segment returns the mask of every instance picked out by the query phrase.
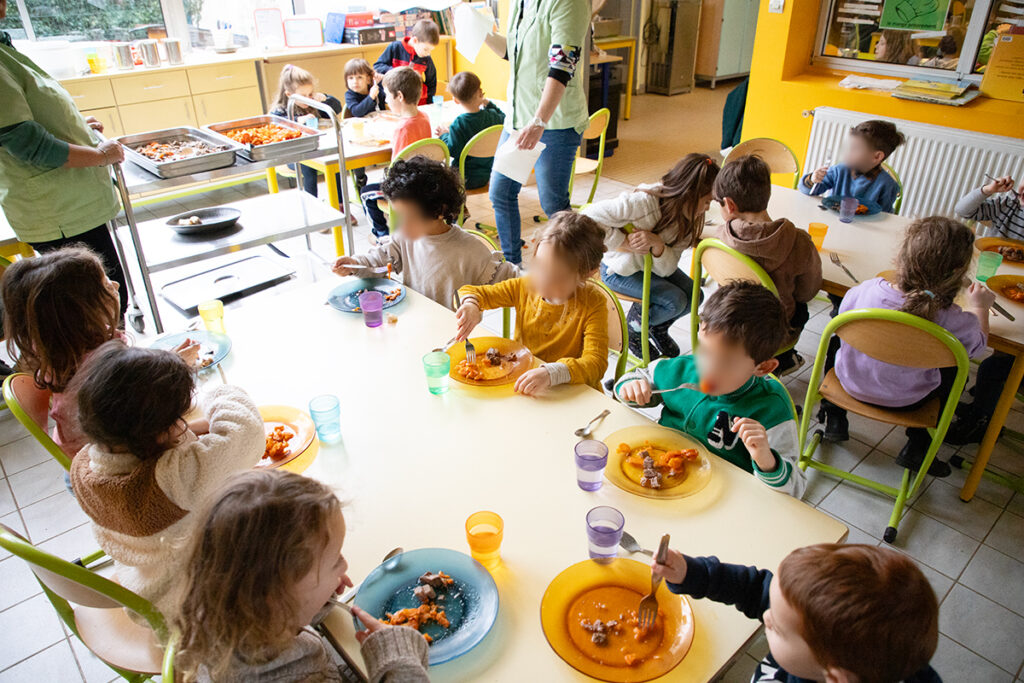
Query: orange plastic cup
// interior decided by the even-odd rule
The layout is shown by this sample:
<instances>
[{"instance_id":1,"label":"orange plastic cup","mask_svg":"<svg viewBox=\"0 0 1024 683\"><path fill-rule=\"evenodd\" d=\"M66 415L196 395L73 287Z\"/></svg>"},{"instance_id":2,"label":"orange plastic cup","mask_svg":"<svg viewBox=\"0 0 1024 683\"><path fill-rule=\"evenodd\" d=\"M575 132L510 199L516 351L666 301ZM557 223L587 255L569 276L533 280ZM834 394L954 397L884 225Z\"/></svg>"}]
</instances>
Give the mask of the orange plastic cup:
<instances>
[{"instance_id":1,"label":"orange plastic cup","mask_svg":"<svg viewBox=\"0 0 1024 683\"><path fill-rule=\"evenodd\" d=\"M813 222L808 225L808 232L810 235L815 247L819 252L822 250L824 240L829 228L828 224L817 222Z\"/></svg>"},{"instance_id":2,"label":"orange plastic cup","mask_svg":"<svg viewBox=\"0 0 1024 683\"><path fill-rule=\"evenodd\" d=\"M496 513L488 511L479 511L469 516L466 521L466 533L471 552L471 556L488 569L493 569L500 565L500 548L503 538L504 520Z\"/></svg>"}]
</instances>

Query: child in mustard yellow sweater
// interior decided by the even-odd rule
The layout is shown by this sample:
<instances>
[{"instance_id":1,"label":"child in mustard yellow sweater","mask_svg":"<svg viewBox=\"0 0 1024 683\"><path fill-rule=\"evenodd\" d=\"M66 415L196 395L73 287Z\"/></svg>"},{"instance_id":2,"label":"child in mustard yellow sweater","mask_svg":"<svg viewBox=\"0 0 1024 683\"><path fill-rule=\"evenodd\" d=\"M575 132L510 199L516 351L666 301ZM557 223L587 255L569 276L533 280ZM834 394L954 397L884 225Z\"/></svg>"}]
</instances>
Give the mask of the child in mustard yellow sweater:
<instances>
[{"instance_id":1,"label":"child in mustard yellow sweater","mask_svg":"<svg viewBox=\"0 0 1024 683\"><path fill-rule=\"evenodd\" d=\"M539 241L529 275L491 285L461 287L459 291L462 303L456 314L458 325L457 340L465 340L481 320L483 310L513 306L516 311L515 339L524 344L544 364L520 376L513 387L518 392L532 397L557 384L586 384L598 389L608 364L608 316L604 292L587 280L597 272L604 250L604 232L591 218L566 210L553 216Z\"/></svg>"}]
</instances>

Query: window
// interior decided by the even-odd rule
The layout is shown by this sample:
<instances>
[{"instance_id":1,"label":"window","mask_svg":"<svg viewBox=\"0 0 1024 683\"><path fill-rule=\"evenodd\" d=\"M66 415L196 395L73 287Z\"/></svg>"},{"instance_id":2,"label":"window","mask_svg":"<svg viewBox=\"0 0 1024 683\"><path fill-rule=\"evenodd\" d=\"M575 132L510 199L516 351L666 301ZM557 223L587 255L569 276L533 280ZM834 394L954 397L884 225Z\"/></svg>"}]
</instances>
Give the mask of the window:
<instances>
[{"instance_id":1,"label":"window","mask_svg":"<svg viewBox=\"0 0 1024 683\"><path fill-rule=\"evenodd\" d=\"M994 2L985 25L975 61L975 73L982 73L987 64L998 35L1007 32L1014 26L1020 27L1024 25L1024 7L1016 7L1010 4L1002 2Z\"/></svg>"},{"instance_id":2,"label":"window","mask_svg":"<svg viewBox=\"0 0 1024 683\"><path fill-rule=\"evenodd\" d=\"M29 38L24 26L17 4L12 0L8 4L6 17L3 24L0 28L10 34L13 40L24 40Z\"/></svg>"},{"instance_id":3,"label":"window","mask_svg":"<svg viewBox=\"0 0 1024 683\"><path fill-rule=\"evenodd\" d=\"M23 0L31 28L31 35L36 39L60 39L72 41L126 41L167 36L160 0ZM9 1L8 11L16 4Z\"/></svg>"}]
</instances>

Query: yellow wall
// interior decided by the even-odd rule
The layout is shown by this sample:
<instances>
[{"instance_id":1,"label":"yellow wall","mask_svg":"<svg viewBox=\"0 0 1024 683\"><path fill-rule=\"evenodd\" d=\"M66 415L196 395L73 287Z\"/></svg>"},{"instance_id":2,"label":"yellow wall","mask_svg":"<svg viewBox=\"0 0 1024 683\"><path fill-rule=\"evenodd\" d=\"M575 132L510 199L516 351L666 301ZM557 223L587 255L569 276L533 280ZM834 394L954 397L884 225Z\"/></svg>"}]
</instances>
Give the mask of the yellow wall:
<instances>
[{"instance_id":1,"label":"yellow wall","mask_svg":"<svg viewBox=\"0 0 1024 683\"><path fill-rule=\"evenodd\" d=\"M510 74L509 62L498 57L490 48L483 46L475 61L471 62L453 48L454 56L454 63L453 74L462 71L470 71L476 74L481 80L483 90L488 97L502 100L506 99L507 86ZM499 0L499 19L498 23L499 31L504 34L508 23L510 4L509 0Z\"/></svg>"},{"instance_id":2,"label":"yellow wall","mask_svg":"<svg viewBox=\"0 0 1024 683\"><path fill-rule=\"evenodd\" d=\"M783 14L767 13L768 0L761 0L742 138L772 137L782 140L792 147L801 163L805 159L812 119L801 114L820 105L974 131L1024 138L1024 104L980 97L968 105L957 107L901 100L881 92L841 89L836 84L849 73L810 67L810 59L814 46L819 12L825 3L815 0L787 0Z\"/></svg>"}]
</instances>

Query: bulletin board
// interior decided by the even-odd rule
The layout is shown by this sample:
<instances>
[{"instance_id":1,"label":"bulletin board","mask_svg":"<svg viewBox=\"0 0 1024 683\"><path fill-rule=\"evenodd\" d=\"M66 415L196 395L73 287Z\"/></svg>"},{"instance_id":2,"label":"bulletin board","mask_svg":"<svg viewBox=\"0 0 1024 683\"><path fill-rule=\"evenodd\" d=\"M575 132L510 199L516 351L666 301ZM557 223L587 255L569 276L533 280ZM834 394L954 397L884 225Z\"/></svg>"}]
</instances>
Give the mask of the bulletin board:
<instances>
[{"instance_id":1,"label":"bulletin board","mask_svg":"<svg viewBox=\"0 0 1024 683\"><path fill-rule=\"evenodd\" d=\"M951 0L884 0L879 26L883 29L925 31L936 31L943 30L945 26L945 21Z\"/></svg>"}]
</instances>

